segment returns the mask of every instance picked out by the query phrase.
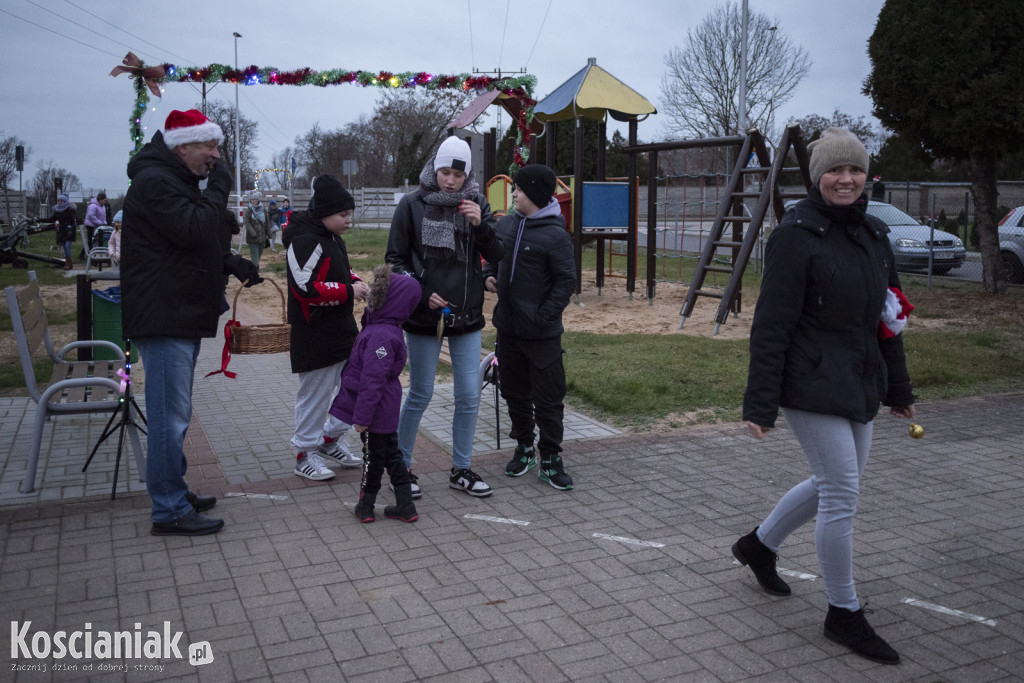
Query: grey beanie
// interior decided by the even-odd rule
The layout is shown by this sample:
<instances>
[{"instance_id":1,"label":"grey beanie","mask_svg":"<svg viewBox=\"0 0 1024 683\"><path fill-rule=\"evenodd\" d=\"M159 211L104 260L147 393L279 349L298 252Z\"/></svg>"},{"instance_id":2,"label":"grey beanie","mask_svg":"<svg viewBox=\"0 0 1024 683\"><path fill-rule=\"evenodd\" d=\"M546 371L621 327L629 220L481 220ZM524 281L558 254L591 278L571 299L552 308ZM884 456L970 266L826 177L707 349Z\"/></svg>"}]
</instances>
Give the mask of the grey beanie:
<instances>
[{"instance_id":1,"label":"grey beanie","mask_svg":"<svg viewBox=\"0 0 1024 683\"><path fill-rule=\"evenodd\" d=\"M849 165L857 167L867 173L869 161L869 156L865 147L857 137L847 130L835 127L830 127L824 131L819 139L809 144L810 158L809 169L813 185L817 187L822 176L825 172L838 166Z\"/></svg>"}]
</instances>

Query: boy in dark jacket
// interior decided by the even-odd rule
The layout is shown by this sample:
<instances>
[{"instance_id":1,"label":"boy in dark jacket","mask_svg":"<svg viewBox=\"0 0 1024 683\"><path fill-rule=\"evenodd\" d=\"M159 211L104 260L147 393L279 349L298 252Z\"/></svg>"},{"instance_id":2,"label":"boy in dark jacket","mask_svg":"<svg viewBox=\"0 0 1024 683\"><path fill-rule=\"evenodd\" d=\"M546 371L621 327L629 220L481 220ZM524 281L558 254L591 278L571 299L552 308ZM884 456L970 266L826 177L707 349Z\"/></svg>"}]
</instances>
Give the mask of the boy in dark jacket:
<instances>
[{"instance_id":1,"label":"boy in dark jacket","mask_svg":"<svg viewBox=\"0 0 1024 683\"><path fill-rule=\"evenodd\" d=\"M341 374L341 387L330 410L332 416L353 426L361 434L364 445L363 470L359 501L354 512L361 523L375 522L374 506L385 468L396 493L396 505L384 507L385 517L413 523L419 518L412 500L411 478L398 447L397 431L402 394L399 376L405 367L407 356L401 325L406 321L418 304L421 296L421 287L414 278L393 272L389 264L381 264L375 268L363 318L363 328L357 337L348 362Z\"/></svg>"},{"instance_id":2,"label":"boy in dark jacket","mask_svg":"<svg viewBox=\"0 0 1024 683\"><path fill-rule=\"evenodd\" d=\"M336 177L326 174L315 179L313 186L314 194L308 211L296 212L282 242L287 251L287 272L289 288L287 315L291 327L290 340L291 369L300 377L295 406L295 428L291 444L296 456L295 475L316 481L331 479L335 475L324 463L324 456L343 467L360 467L362 460L345 448L342 436L351 426L330 417L327 412L358 331L353 314L353 301L365 299L369 287L351 272L345 245L340 236L350 227L355 204L352 197Z\"/></svg>"},{"instance_id":3,"label":"boy in dark jacket","mask_svg":"<svg viewBox=\"0 0 1024 683\"><path fill-rule=\"evenodd\" d=\"M497 355L501 376L500 386L512 424L510 436L518 442L512 460L506 465L506 475L520 477L537 464L534 448L534 427L539 431L538 449L541 455L540 480L559 490L572 490L573 480L565 471L560 453L563 434L564 397L566 390L561 344L562 314L575 289L576 275L572 246L557 200L552 197L556 183L554 172L545 166L528 164L515 174L513 197L515 211L505 216L498 225L498 235L506 246L506 253L499 263L488 263L484 271L486 288L499 295L492 319L497 332Z\"/></svg>"}]
</instances>

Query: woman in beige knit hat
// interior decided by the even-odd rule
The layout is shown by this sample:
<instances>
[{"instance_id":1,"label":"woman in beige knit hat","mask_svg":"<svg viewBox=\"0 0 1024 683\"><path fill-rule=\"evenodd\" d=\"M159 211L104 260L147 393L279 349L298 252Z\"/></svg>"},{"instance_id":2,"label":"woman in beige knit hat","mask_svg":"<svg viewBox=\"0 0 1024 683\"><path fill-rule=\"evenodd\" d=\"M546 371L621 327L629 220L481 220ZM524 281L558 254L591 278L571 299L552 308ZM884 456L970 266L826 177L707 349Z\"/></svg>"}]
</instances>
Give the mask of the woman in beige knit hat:
<instances>
[{"instance_id":1,"label":"woman in beige knit hat","mask_svg":"<svg viewBox=\"0 0 1024 683\"><path fill-rule=\"evenodd\" d=\"M914 418L914 399L904 357L902 334L883 325L882 312L889 298L896 298L900 285L885 224L866 214L867 151L855 135L843 129L829 128L811 145L810 174L814 184L807 197L789 211L767 241L764 276L751 330L749 375L742 413L750 435L763 439L774 427L780 408L811 466L812 476L790 488L759 527L736 542L732 549L734 556L753 571L761 587L772 595L788 596L792 589L776 574L777 551L790 534L816 517L815 543L829 605L823 635L872 661L897 665L900 655L867 624L853 579L853 524L858 502L860 480L869 456L874 419L882 402L897 417Z\"/></svg>"}]
</instances>

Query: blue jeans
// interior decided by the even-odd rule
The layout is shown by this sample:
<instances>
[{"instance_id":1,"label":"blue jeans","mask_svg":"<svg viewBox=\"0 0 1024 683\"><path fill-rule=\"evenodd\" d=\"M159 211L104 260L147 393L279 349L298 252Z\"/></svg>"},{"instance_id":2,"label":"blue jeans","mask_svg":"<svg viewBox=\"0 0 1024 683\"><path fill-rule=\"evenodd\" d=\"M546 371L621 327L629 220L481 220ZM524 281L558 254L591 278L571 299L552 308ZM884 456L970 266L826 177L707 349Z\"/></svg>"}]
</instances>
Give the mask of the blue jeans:
<instances>
[{"instance_id":1,"label":"blue jeans","mask_svg":"<svg viewBox=\"0 0 1024 683\"><path fill-rule=\"evenodd\" d=\"M859 498L859 482L868 461L874 423L860 424L841 417L784 408L783 413L812 468L812 476L790 489L782 498L759 528L757 534L766 547L776 552L788 535L816 516L815 543L829 603L834 606L855 611L860 608L853 579L853 526Z\"/></svg>"},{"instance_id":2,"label":"blue jeans","mask_svg":"<svg viewBox=\"0 0 1024 683\"><path fill-rule=\"evenodd\" d=\"M452 363L454 386L454 411L452 421L453 451L453 467L460 469L470 467L480 396L479 366L481 361L481 331L447 337ZM407 468L411 467L414 446L421 418L433 395L434 382L441 344L435 336L406 333L410 373L410 382L407 396L401 410L398 431L398 444Z\"/></svg>"},{"instance_id":3,"label":"blue jeans","mask_svg":"<svg viewBox=\"0 0 1024 683\"><path fill-rule=\"evenodd\" d=\"M186 498L188 487L184 478L187 466L183 447L192 412L192 393L195 367L200 349L200 339L158 338L134 340L140 352L145 372L145 395L147 419L147 486L152 502L152 519L155 523L172 521L190 512L192 508Z\"/></svg>"}]
</instances>

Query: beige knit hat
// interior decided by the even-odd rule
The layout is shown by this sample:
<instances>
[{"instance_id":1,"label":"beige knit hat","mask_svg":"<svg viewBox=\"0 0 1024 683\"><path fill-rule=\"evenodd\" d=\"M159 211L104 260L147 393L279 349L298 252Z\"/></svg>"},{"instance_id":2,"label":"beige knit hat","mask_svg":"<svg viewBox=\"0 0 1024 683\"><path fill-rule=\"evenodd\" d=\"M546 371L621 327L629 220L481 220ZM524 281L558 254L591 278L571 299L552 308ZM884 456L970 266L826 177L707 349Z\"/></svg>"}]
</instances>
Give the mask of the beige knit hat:
<instances>
[{"instance_id":1,"label":"beige knit hat","mask_svg":"<svg viewBox=\"0 0 1024 683\"><path fill-rule=\"evenodd\" d=\"M809 144L810 157L809 168L813 185L817 188L822 175L828 170L845 165L851 165L861 169L866 173L868 170L869 156L865 147L857 137L847 130L835 127L830 127L824 131L819 139Z\"/></svg>"}]
</instances>

